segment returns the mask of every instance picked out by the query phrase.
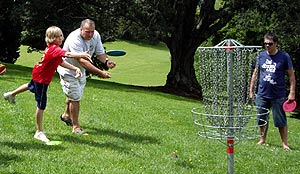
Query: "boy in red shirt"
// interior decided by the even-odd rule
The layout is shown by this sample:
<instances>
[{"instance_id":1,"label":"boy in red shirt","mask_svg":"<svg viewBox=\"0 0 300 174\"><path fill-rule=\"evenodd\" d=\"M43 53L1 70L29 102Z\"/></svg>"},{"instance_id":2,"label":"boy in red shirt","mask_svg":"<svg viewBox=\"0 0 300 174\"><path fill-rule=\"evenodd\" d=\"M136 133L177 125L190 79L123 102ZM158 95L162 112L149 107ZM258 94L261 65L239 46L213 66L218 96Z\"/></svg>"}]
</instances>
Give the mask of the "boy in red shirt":
<instances>
[{"instance_id":1,"label":"boy in red shirt","mask_svg":"<svg viewBox=\"0 0 300 174\"><path fill-rule=\"evenodd\" d=\"M33 68L32 73L32 80L28 83L22 85L13 91L9 92L3 94L4 99L10 103L15 104L16 103L15 98L16 95L22 92L29 90L35 94L35 99L37 102L36 116L36 120L37 130L33 137L46 143L50 141L44 134L42 126L43 114L46 107L47 101L47 90L56 70L59 65L69 69L74 70L74 76L77 77L82 76L82 73L79 68L72 65L64 61L61 57L80 58L84 58L90 60L90 56L88 51L80 53L69 52L60 48L60 44L61 45L64 38L61 29L55 26L51 26L46 30L45 39L47 46L41 59Z\"/></svg>"}]
</instances>

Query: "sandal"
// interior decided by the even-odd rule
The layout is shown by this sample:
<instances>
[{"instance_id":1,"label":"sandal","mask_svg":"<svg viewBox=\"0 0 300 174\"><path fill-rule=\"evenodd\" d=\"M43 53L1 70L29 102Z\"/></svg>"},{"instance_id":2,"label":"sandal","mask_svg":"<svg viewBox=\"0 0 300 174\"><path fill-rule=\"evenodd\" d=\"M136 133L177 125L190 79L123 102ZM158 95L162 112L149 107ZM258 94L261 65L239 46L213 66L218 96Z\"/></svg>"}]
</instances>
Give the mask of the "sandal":
<instances>
[{"instance_id":1,"label":"sandal","mask_svg":"<svg viewBox=\"0 0 300 174\"><path fill-rule=\"evenodd\" d=\"M62 114L60 117L61 121L66 122L64 123L68 126L73 126L72 121L71 119L64 118Z\"/></svg>"},{"instance_id":2,"label":"sandal","mask_svg":"<svg viewBox=\"0 0 300 174\"><path fill-rule=\"evenodd\" d=\"M76 134L87 135L88 135L88 133L82 130L84 129L80 128L73 128L73 131L72 132Z\"/></svg>"}]
</instances>

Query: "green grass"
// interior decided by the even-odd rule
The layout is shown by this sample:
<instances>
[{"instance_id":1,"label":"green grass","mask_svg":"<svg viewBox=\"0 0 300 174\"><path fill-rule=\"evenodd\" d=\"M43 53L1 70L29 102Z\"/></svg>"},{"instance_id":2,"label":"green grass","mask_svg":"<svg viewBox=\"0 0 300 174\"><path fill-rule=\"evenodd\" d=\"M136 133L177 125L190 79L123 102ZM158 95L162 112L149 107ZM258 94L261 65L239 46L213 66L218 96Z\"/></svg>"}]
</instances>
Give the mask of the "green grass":
<instances>
[{"instance_id":1,"label":"green grass","mask_svg":"<svg viewBox=\"0 0 300 174\"><path fill-rule=\"evenodd\" d=\"M88 80L84 96L81 102L80 120L83 128L89 132L89 136L78 136L71 133L71 128L66 126L60 121L59 116L64 111L64 97L59 84L59 80L56 75L49 87L48 96L48 104L45 112L44 127L49 139L62 141L62 145L54 146L47 146L33 139L35 128L35 103L33 94L28 91L17 96L17 105L9 105L5 100L0 100L0 173L11 174L26 174L30 173L39 174L56 174L75 173L94 174L99 173L108 174L153 174L159 173L164 174L227 173L227 154L225 145L216 140L210 140L197 136L190 110L201 105L199 101L148 90L137 85L149 86L162 85L165 80L165 74L159 75L147 70L146 65L151 69L157 68L144 63L152 61L143 59L153 59L156 65L166 64L162 69L168 70L168 53L164 47L152 47L148 45L137 44L120 41L105 45L109 49L124 49L129 53L121 58L114 58L118 64L116 69L112 70L113 78L109 80L102 80L94 78ZM287 152L282 150L278 131L271 124L268 136L268 144L261 146L256 145L256 140L242 141L235 145L234 164L235 173L259 173L298 173L299 159L299 131L298 120L289 117L289 143L293 151ZM32 60L36 61L36 56L27 55L26 62L24 52L16 65L8 65L7 74L0 77L0 90L1 94L29 81L31 77ZM176 159L170 155L175 151L179 154ZM139 76L129 77L132 74L142 74ZM141 55L137 53L144 50L145 54Z\"/></svg>"},{"instance_id":2,"label":"green grass","mask_svg":"<svg viewBox=\"0 0 300 174\"><path fill-rule=\"evenodd\" d=\"M148 86L161 86L165 84L167 74L170 68L170 55L165 45L161 44L156 46L150 46L145 44L141 44L133 43L125 41L118 41L113 43L109 42L105 43L106 50L110 50L121 49L126 51L126 56L115 57L111 56L110 58L117 63L116 67L110 71L112 78L105 81L122 83L123 84L139 85ZM35 52L31 54L26 53L27 47L22 46L20 50L21 50L22 56L17 60L16 64L31 67L40 59L41 55L40 53ZM96 77L95 79L100 79ZM148 72L150 73L143 73Z\"/></svg>"}]
</instances>

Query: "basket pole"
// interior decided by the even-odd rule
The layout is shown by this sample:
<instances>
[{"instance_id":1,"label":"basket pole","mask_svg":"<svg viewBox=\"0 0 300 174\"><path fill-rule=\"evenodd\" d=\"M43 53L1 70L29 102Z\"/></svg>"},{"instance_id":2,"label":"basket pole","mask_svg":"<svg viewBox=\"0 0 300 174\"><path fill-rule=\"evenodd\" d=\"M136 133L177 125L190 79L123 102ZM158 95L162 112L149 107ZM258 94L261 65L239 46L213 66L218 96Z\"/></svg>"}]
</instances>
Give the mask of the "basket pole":
<instances>
[{"instance_id":1,"label":"basket pole","mask_svg":"<svg viewBox=\"0 0 300 174\"><path fill-rule=\"evenodd\" d=\"M229 126L227 140L228 166L228 174L233 174L234 172L234 130L232 129L233 125L233 101L233 68L232 70L233 64L233 56L232 49L230 48L226 49L227 53L227 72L228 74L227 79L227 83L228 103L228 128ZM231 41L227 41L227 45L228 47L232 46L232 45Z\"/></svg>"}]
</instances>

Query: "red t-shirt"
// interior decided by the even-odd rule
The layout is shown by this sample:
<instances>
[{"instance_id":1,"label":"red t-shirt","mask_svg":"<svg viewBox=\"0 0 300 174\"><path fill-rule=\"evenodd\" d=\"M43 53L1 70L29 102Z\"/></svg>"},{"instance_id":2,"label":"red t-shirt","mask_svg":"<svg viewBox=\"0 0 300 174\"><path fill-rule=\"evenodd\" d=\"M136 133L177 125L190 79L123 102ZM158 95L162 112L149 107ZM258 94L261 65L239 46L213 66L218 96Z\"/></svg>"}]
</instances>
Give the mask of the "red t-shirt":
<instances>
[{"instance_id":1,"label":"red t-shirt","mask_svg":"<svg viewBox=\"0 0 300 174\"><path fill-rule=\"evenodd\" d=\"M39 62L33 67L32 74L32 80L39 83L48 84L50 83L59 64L61 64L63 61L62 57L64 56L67 51L66 50L62 50L58 45L49 45L45 50L43 56Z\"/></svg>"}]
</instances>

